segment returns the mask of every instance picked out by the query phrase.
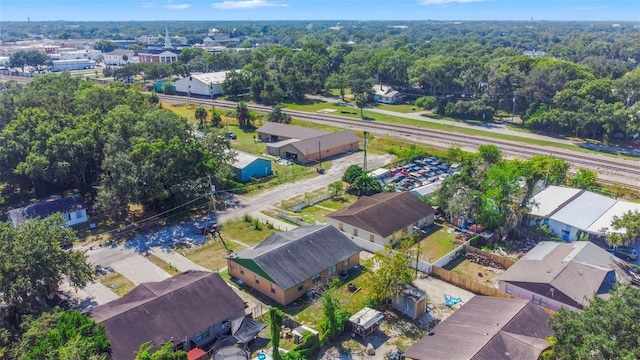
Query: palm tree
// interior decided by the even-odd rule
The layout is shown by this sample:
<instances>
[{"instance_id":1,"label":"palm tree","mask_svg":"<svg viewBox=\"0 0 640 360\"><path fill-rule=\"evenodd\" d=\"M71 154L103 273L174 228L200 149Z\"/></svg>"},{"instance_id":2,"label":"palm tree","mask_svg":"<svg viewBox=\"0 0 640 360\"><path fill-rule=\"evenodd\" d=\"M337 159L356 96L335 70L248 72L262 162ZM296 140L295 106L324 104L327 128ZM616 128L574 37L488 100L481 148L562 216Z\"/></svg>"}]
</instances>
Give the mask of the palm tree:
<instances>
[{"instance_id":1,"label":"palm tree","mask_svg":"<svg viewBox=\"0 0 640 360\"><path fill-rule=\"evenodd\" d=\"M199 119L199 127L201 130L204 126L204 120L207 118L208 114L208 113L204 107L198 106L195 111L195 116L198 121Z\"/></svg>"},{"instance_id":2,"label":"palm tree","mask_svg":"<svg viewBox=\"0 0 640 360\"><path fill-rule=\"evenodd\" d=\"M247 107L247 105L245 101L240 101L237 103L236 112L236 116L240 127L242 128L248 126L249 115L249 111Z\"/></svg>"}]
</instances>

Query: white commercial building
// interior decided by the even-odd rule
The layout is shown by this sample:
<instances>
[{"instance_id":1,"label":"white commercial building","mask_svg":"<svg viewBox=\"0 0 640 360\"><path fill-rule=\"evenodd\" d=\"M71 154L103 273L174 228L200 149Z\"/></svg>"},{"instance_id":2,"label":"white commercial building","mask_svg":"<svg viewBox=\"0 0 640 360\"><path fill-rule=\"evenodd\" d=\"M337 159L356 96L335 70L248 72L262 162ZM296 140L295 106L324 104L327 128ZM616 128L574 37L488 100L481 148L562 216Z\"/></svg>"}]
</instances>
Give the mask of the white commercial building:
<instances>
[{"instance_id":1,"label":"white commercial building","mask_svg":"<svg viewBox=\"0 0 640 360\"><path fill-rule=\"evenodd\" d=\"M615 216L620 217L630 211L640 211L640 204L617 200L598 194L579 189L555 186L550 186L534 196L531 201L529 215L533 217L533 222L542 225L547 225L554 234L565 241L574 241L580 239L582 235L595 236L604 236L611 232L621 232L625 229L615 230L611 228L611 222Z\"/></svg>"},{"instance_id":2,"label":"white commercial building","mask_svg":"<svg viewBox=\"0 0 640 360\"><path fill-rule=\"evenodd\" d=\"M223 93L222 86L228 71L222 71L220 72L216 72L191 75L176 81L174 84L177 93L211 97L219 96Z\"/></svg>"}]
</instances>

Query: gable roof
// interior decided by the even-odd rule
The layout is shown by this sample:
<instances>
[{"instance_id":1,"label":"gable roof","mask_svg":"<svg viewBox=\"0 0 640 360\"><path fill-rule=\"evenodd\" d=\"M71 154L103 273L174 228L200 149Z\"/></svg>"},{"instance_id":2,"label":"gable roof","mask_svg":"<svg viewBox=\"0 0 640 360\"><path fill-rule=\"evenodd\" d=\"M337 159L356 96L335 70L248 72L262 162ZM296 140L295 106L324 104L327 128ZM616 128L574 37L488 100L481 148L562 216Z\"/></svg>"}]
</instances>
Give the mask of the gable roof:
<instances>
[{"instance_id":1,"label":"gable roof","mask_svg":"<svg viewBox=\"0 0 640 360\"><path fill-rule=\"evenodd\" d=\"M530 209L529 214L542 217L548 217L564 206L584 191L584 190L572 188L556 186L549 186L532 197L530 204Z\"/></svg>"},{"instance_id":2,"label":"gable roof","mask_svg":"<svg viewBox=\"0 0 640 360\"><path fill-rule=\"evenodd\" d=\"M636 203L627 202L627 201L618 200L613 206L606 211L603 215L590 225L587 231L593 233L601 233L602 229L606 229L605 233L621 233L626 232L626 228L615 229L611 226L614 216L622 217L625 213L637 211L640 212L640 204Z\"/></svg>"},{"instance_id":3,"label":"gable roof","mask_svg":"<svg viewBox=\"0 0 640 360\"><path fill-rule=\"evenodd\" d=\"M35 218L45 218L57 212L63 213L68 213L88 208L83 199L78 194L71 197L53 198L38 201L38 202L19 208L8 211L8 216L16 225Z\"/></svg>"},{"instance_id":4,"label":"gable roof","mask_svg":"<svg viewBox=\"0 0 640 360\"><path fill-rule=\"evenodd\" d=\"M428 204L418 199L409 192L396 192L394 193L381 193L368 197L362 197L349 207L334 212L325 216L335 219L353 226L379 235L385 238L425 217L435 213L435 209Z\"/></svg>"},{"instance_id":5,"label":"gable roof","mask_svg":"<svg viewBox=\"0 0 640 360\"><path fill-rule=\"evenodd\" d=\"M317 274L359 253L361 249L335 227L328 225L320 226L302 226L287 232L277 232L272 234L259 244L232 254L226 258L240 263L244 260L252 261L276 284L285 290L297 285Z\"/></svg>"},{"instance_id":6,"label":"gable roof","mask_svg":"<svg viewBox=\"0 0 640 360\"><path fill-rule=\"evenodd\" d=\"M270 162L270 160L265 158L259 157L255 155L248 153L236 150L237 156L236 154L235 160L233 164L233 167L237 169L243 169L254 162L258 160L266 161Z\"/></svg>"},{"instance_id":7,"label":"gable roof","mask_svg":"<svg viewBox=\"0 0 640 360\"><path fill-rule=\"evenodd\" d=\"M123 297L95 308L89 316L105 326L107 335L111 342L112 359L130 359L142 343L152 341L156 349L171 340L178 342L222 321L229 320L245 308L244 302L217 273L198 271L188 271L163 281L140 284Z\"/></svg>"},{"instance_id":8,"label":"gable roof","mask_svg":"<svg viewBox=\"0 0 640 360\"><path fill-rule=\"evenodd\" d=\"M329 132L308 128L285 124L273 122L267 122L255 131L259 133L265 133L271 135L280 136L290 138L302 139L302 140L306 139L320 136L330 134Z\"/></svg>"},{"instance_id":9,"label":"gable roof","mask_svg":"<svg viewBox=\"0 0 640 360\"><path fill-rule=\"evenodd\" d=\"M526 300L475 296L441 323L436 326L431 336L427 335L404 352L403 357L415 359L461 360L466 359L504 359L537 360L542 352L550 346L544 339L553 333L547 322L550 316L537 306Z\"/></svg>"},{"instance_id":10,"label":"gable roof","mask_svg":"<svg viewBox=\"0 0 640 360\"><path fill-rule=\"evenodd\" d=\"M320 150L325 149L332 149L341 146L359 142L360 138L348 130L327 134L294 142L292 146L305 155L312 153L317 153L320 145Z\"/></svg>"},{"instance_id":11,"label":"gable roof","mask_svg":"<svg viewBox=\"0 0 640 360\"><path fill-rule=\"evenodd\" d=\"M617 261L612 254L592 243L584 241L570 243L550 242L541 242L507 270L500 275L497 280L512 283L524 283L547 284L579 304L586 305L595 294L606 296L613 285L608 283L607 277L612 271L622 274Z\"/></svg>"},{"instance_id":12,"label":"gable roof","mask_svg":"<svg viewBox=\"0 0 640 360\"><path fill-rule=\"evenodd\" d=\"M560 209L550 216L550 219L585 231L615 204L616 200L605 196L585 191Z\"/></svg>"},{"instance_id":13,"label":"gable roof","mask_svg":"<svg viewBox=\"0 0 640 360\"><path fill-rule=\"evenodd\" d=\"M191 75L191 77L203 83L208 85L213 84L222 84L226 78L226 76L229 71L221 71L217 72L214 72L197 74Z\"/></svg>"}]
</instances>

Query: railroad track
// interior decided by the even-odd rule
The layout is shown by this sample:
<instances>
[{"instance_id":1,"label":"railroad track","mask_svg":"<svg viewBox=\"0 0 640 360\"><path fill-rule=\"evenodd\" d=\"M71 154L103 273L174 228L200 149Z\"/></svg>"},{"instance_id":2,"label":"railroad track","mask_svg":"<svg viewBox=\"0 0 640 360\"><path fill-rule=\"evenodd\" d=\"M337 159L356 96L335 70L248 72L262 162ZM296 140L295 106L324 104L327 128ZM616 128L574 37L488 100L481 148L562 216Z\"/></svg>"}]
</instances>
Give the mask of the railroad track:
<instances>
[{"instance_id":1,"label":"railroad track","mask_svg":"<svg viewBox=\"0 0 640 360\"><path fill-rule=\"evenodd\" d=\"M547 155L564 159L575 167L584 167L595 171L601 175L615 176L625 178L625 182L606 180L607 182L615 183L640 190L640 163L615 159L602 155L595 154L591 155L550 147L536 146L505 140L423 128L406 125L379 123L363 120L356 120L330 114L316 114L295 110L283 109L284 112L294 117L304 120L323 123L341 127L359 129L400 137L413 137L416 141L425 140L443 149L453 145L460 145L475 149L479 146L485 144L493 144L499 146L506 155L521 158L529 158L535 155ZM197 99L195 98L187 99L183 97L160 95L161 100L176 103L184 103L188 101L204 105L215 106L219 108L233 110L237 107L235 102L220 100ZM250 110L261 112L269 112L273 109L268 106L247 104Z\"/></svg>"}]
</instances>

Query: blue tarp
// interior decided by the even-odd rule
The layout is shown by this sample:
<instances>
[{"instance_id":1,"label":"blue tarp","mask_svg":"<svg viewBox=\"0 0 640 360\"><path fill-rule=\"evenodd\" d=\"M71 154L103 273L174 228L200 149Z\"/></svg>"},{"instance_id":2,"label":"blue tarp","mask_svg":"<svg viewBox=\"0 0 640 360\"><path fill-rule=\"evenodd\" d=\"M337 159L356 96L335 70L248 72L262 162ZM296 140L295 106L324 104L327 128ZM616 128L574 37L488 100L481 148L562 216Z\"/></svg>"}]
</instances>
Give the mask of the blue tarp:
<instances>
[{"instance_id":1,"label":"blue tarp","mask_svg":"<svg viewBox=\"0 0 640 360\"><path fill-rule=\"evenodd\" d=\"M452 307L452 306L457 304L461 302L462 300L461 298L457 297L453 297L449 295L445 295L445 303L448 307Z\"/></svg>"}]
</instances>

